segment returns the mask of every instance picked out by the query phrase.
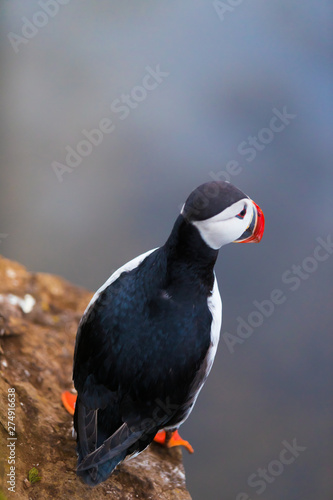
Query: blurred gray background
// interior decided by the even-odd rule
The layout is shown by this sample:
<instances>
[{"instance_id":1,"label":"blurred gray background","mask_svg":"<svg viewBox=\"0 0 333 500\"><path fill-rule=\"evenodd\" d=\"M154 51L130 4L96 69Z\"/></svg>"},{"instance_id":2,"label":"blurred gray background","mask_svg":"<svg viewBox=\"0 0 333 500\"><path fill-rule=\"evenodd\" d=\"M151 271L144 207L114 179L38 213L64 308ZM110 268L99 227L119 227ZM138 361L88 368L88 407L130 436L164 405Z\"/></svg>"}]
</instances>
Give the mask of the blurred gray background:
<instances>
[{"instance_id":1,"label":"blurred gray background","mask_svg":"<svg viewBox=\"0 0 333 500\"><path fill-rule=\"evenodd\" d=\"M315 0L225 1L170 1L4 0L1 4L1 119L0 252L33 270L55 273L92 290L100 286L117 267L144 251L164 243L187 195L198 185L216 178L228 179L252 197L262 208L266 217L266 233L260 245L229 245L221 250L216 270L224 307L223 332L214 367L189 420L182 426L182 435L195 447L195 455L184 455L188 487L194 500L257 500L333 500L332 449L332 290L333 250L330 246L332 235L332 2ZM263 318L254 302L268 300L276 288L284 299ZM286 455L291 463L282 465L279 457L287 442L303 449ZM236 333L241 320L256 324L244 340ZM91 136L97 145L81 141L101 124L110 132ZM80 150L84 156L76 157L77 167L66 166L66 153ZM163 76L145 77L153 71L163 72ZM284 114L283 121L271 120L277 113ZM242 340L229 346L225 338ZM317 237L326 243L319 252Z\"/></svg>"}]
</instances>

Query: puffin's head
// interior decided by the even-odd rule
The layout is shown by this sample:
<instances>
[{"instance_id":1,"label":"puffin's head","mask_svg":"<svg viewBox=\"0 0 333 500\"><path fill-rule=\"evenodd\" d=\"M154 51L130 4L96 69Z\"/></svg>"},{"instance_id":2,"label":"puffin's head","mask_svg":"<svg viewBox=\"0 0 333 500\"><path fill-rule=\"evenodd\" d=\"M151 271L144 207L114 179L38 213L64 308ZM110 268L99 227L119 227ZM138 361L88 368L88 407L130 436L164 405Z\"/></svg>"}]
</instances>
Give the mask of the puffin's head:
<instances>
[{"instance_id":1,"label":"puffin's head","mask_svg":"<svg viewBox=\"0 0 333 500\"><path fill-rule=\"evenodd\" d=\"M224 181L206 183L201 185L192 192L186 201L181 211L181 213L186 220L197 228L202 238L208 246L214 249L218 249L224 245L233 242L242 243L255 242L259 242L263 236L264 228L264 216L262 211L259 206L255 203L245 194L237 188L228 182Z\"/></svg>"}]
</instances>

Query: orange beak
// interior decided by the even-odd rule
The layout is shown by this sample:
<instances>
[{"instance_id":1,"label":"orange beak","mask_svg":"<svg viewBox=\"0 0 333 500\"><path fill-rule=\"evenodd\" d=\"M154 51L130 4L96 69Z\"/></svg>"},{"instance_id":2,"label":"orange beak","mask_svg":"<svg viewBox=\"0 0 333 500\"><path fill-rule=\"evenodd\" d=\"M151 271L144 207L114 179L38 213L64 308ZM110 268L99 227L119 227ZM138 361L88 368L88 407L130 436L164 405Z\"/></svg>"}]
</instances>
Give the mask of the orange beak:
<instances>
[{"instance_id":1,"label":"orange beak","mask_svg":"<svg viewBox=\"0 0 333 500\"><path fill-rule=\"evenodd\" d=\"M253 205L253 216L251 221L248 227L245 231L241 236L241 237L234 241L237 243L252 243L250 242L258 243L262 238L264 231L265 224L265 220L264 215L261 209L256 203L252 201Z\"/></svg>"}]
</instances>

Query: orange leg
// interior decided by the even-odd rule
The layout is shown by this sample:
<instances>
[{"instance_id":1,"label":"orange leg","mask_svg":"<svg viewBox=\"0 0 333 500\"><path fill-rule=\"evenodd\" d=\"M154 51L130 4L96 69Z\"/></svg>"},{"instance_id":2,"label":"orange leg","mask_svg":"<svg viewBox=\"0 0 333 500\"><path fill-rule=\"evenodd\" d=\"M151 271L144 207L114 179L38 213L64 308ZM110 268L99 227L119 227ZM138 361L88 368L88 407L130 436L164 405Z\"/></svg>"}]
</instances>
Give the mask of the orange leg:
<instances>
[{"instance_id":1,"label":"orange leg","mask_svg":"<svg viewBox=\"0 0 333 500\"><path fill-rule=\"evenodd\" d=\"M179 434L177 430L173 431L167 431L162 430L157 433L154 439L154 441L164 446L169 448L177 446L184 446L190 453L194 452L193 448L188 441L183 440ZM75 407L77 396L69 391L64 391L61 396L62 403L67 411L72 415L74 415Z\"/></svg>"},{"instance_id":2,"label":"orange leg","mask_svg":"<svg viewBox=\"0 0 333 500\"><path fill-rule=\"evenodd\" d=\"M162 430L157 433L154 439L154 441L160 444L169 448L177 446L183 446L191 453L195 452L194 451L193 447L191 446L189 442L182 439L178 432L178 430L172 431L166 431Z\"/></svg>"},{"instance_id":3,"label":"orange leg","mask_svg":"<svg viewBox=\"0 0 333 500\"><path fill-rule=\"evenodd\" d=\"M61 396L61 399L64 406L67 411L72 415L74 415L76 399L77 399L77 395L72 393L68 391L64 391Z\"/></svg>"}]
</instances>

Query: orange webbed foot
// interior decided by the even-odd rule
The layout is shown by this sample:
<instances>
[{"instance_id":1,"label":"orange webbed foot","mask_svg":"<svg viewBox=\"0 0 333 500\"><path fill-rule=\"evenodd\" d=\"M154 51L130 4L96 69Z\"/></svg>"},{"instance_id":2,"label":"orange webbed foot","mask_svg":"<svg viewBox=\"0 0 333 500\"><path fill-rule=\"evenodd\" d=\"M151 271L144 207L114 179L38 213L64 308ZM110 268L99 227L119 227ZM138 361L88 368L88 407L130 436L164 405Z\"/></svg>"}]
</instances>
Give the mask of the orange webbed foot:
<instances>
[{"instance_id":1,"label":"orange webbed foot","mask_svg":"<svg viewBox=\"0 0 333 500\"><path fill-rule=\"evenodd\" d=\"M154 441L164 446L169 448L177 446L183 446L190 452L188 453L193 453L194 451L193 447L192 447L188 441L182 439L178 432L178 430L172 431L166 431L162 430L157 433L154 439Z\"/></svg>"},{"instance_id":2,"label":"orange webbed foot","mask_svg":"<svg viewBox=\"0 0 333 500\"><path fill-rule=\"evenodd\" d=\"M69 391L64 391L61 396L61 399L64 406L67 411L72 415L74 415L76 399L77 399L77 395Z\"/></svg>"}]
</instances>

